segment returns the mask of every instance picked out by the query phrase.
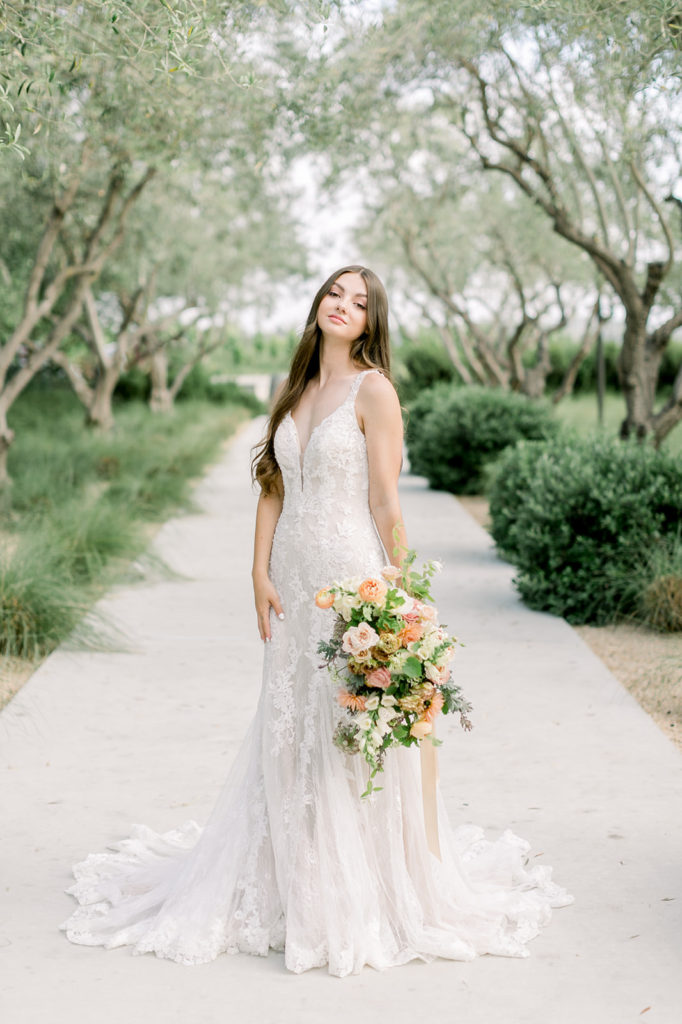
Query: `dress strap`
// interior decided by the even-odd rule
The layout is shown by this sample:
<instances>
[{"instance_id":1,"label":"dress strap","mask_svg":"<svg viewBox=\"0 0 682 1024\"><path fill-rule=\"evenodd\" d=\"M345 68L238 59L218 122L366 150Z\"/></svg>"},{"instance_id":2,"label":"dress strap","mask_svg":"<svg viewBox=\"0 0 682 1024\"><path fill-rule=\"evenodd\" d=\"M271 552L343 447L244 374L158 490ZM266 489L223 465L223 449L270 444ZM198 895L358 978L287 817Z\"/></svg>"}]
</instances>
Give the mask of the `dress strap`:
<instances>
[{"instance_id":1,"label":"dress strap","mask_svg":"<svg viewBox=\"0 0 682 1024\"><path fill-rule=\"evenodd\" d=\"M358 373L352 383L349 393L349 397L354 399L357 394L361 382L368 373L382 373L378 368L370 368Z\"/></svg>"}]
</instances>

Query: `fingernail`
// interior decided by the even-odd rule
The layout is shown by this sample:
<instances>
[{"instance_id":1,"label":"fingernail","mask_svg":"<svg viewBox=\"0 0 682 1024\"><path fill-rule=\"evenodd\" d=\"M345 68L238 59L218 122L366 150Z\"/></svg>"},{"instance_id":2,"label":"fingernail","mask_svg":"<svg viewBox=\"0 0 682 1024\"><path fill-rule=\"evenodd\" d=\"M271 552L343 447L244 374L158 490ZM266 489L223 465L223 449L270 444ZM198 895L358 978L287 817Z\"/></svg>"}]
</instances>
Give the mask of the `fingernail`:
<instances>
[{"instance_id":1,"label":"fingernail","mask_svg":"<svg viewBox=\"0 0 682 1024\"><path fill-rule=\"evenodd\" d=\"M285 613L281 612L278 614L278 618L281 620L285 619L284 618L284 614Z\"/></svg>"},{"instance_id":2,"label":"fingernail","mask_svg":"<svg viewBox=\"0 0 682 1024\"><path fill-rule=\"evenodd\" d=\"M264 643L268 643L270 642L270 637L265 637Z\"/></svg>"}]
</instances>

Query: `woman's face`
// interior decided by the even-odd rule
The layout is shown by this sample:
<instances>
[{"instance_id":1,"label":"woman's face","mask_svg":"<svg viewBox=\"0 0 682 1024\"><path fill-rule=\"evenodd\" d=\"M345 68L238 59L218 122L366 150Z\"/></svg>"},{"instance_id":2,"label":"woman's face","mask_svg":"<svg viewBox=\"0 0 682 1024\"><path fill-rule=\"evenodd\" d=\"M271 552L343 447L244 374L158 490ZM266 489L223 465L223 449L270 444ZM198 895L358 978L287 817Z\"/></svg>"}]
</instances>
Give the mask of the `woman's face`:
<instances>
[{"instance_id":1,"label":"woman's face","mask_svg":"<svg viewBox=\"0 0 682 1024\"><path fill-rule=\"evenodd\" d=\"M317 323L323 335L346 341L350 344L364 333L367 322L367 288L363 277L358 273L347 272L341 275L332 285L329 292L322 299L319 305L317 315Z\"/></svg>"}]
</instances>

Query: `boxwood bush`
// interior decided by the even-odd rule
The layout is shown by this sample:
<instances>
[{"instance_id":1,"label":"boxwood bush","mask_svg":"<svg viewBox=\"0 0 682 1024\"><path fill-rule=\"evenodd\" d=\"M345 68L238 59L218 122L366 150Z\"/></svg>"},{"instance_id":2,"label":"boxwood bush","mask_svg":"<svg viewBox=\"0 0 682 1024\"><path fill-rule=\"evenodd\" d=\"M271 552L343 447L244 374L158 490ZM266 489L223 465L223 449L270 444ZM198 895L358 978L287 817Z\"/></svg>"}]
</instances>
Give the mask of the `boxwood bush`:
<instances>
[{"instance_id":1,"label":"boxwood bush","mask_svg":"<svg viewBox=\"0 0 682 1024\"><path fill-rule=\"evenodd\" d=\"M521 595L530 606L566 617L570 622L604 624L621 615L636 614L641 603L636 580L641 578L641 567L656 551L668 549L682 519L682 466L674 455L610 438L580 438L566 434L548 442L523 442L504 452L496 466L490 494L491 531L501 553L519 568L515 582Z\"/></svg>"},{"instance_id":2,"label":"boxwood bush","mask_svg":"<svg viewBox=\"0 0 682 1024\"><path fill-rule=\"evenodd\" d=\"M456 387L440 385L422 393L408 408L409 414L406 438L410 463L413 472L426 476L431 487L462 494L479 493L485 488L486 468L505 448L521 439L545 439L555 435L559 428L549 404L517 394L484 387Z\"/></svg>"}]
</instances>

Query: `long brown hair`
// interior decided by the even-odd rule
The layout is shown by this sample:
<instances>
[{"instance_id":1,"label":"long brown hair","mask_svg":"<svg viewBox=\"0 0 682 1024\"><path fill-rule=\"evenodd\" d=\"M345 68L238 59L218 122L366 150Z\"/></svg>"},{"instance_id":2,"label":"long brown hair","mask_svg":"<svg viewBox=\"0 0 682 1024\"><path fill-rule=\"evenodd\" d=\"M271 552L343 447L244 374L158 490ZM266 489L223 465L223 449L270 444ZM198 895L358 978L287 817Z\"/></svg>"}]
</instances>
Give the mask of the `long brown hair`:
<instances>
[{"instance_id":1,"label":"long brown hair","mask_svg":"<svg viewBox=\"0 0 682 1024\"><path fill-rule=\"evenodd\" d=\"M350 359L363 367L380 369L391 382L387 295L382 283L374 272L361 265L350 265L337 270L322 285L315 296L300 340L294 353L288 377L271 413L265 437L254 447L256 452L251 463L252 480L258 483L266 495L280 490L281 474L274 452L274 436L279 425L286 414L295 408L308 382L319 374L321 331L317 323L317 314L320 303L340 277L347 273L356 273L362 276L367 289L367 319L365 331L351 344Z\"/></svg>"}]
</instances>

